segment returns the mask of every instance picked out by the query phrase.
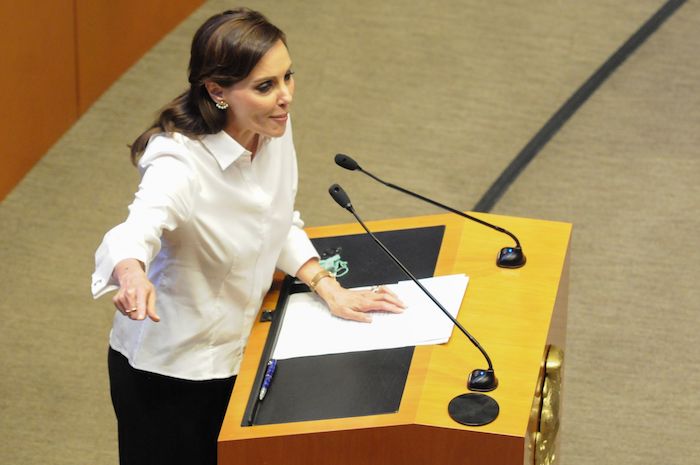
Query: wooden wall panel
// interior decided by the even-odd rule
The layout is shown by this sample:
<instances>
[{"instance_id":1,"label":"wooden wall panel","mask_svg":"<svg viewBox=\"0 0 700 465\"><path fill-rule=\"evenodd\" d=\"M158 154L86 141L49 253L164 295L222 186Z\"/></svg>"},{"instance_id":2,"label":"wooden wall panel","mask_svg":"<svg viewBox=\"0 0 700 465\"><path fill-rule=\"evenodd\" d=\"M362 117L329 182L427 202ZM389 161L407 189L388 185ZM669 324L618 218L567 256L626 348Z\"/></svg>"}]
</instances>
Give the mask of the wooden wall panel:
<instances>
[{"instance_id":1,"label":"wooden wall panel","mask_svg":"<svg viewBox=\"0 0 700 465\"><path fill-rule=\"evenodd\" d=\"M89 0L75 0L77 7L79 110L83 112L125 71L165 35L203 3L203 0L123 0L110 2Z\"/></svg>"},{"instance_id":2,"label":"wooden wall panel","mask_svg":"<svg viewBox=\"0 0 700 465\"><path fill-rule=\"evenodd\" d=\"M16 2L1 0L0 15L4 24L0 31L0 40L3 45L1 59L0 85L4 110L0 114L0 136L4 142L0 167L0 201L4 198L31 168L92 103L125 71L164 36L202 4L204 0L121 0L114 2L87 0L53 0L41 3L40 7L34 2Z\"/></svg>"},{"instance_id":3,"label":"wooden wall panel","mask_svg":"<svg viewBox=\"0 0 700 465\"><path fill-rule=\"evenodd\" d=\"M78 116L76 82L74 0L53 0L38 7L35 2L0 2L0 18L3 18L0 39L2 46L0 81L3 108L0 114L0 139L4 142L0 164L0 200L4 198L61 135L76 121Z\"/></svg>"}]
</instances>

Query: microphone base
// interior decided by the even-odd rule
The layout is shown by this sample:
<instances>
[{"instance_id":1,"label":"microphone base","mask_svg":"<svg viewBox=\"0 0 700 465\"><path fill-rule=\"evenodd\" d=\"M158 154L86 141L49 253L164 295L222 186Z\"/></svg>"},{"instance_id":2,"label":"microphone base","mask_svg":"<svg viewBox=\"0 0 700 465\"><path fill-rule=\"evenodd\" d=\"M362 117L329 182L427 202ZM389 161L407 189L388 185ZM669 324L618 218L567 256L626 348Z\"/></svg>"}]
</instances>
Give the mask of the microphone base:
<instances>
[{"instance_id":1,"label":"microphone base","mask_svg":"<svg viewBox=\"0 0 700 465\"><path fill-rule=\"evenodd\" d=\"M527 260L520 247L503 247L498 254L496 262L498 267L505 268L515 269L524 266Z\"/></svg>"},{"instance_id":2,"label":"microphone base","mask_svg":"<svg viewBox=\"0 0 700 465\"><path fill-rule=\"evenodd\" d=\"M467 382L467 387L470 391L485 392L490 392L497 388L498 384L498 380L493 369L489 369L485 370L481 369L476 369L470 373Z\"/></svg>"},{"instance_id":3,"label":"microphone base","mask_svg":"<svg viewBox=\"0 0 700 465\"><path fill-rule=\"evenodd\" d=\"M484 394L474 393L466 393L453 398L448 405L448 412L451 418L458 423L469 426L482 426L492 422L498 417L500 410L499 406L496 400Z\"/></svg>"}]
</instances>

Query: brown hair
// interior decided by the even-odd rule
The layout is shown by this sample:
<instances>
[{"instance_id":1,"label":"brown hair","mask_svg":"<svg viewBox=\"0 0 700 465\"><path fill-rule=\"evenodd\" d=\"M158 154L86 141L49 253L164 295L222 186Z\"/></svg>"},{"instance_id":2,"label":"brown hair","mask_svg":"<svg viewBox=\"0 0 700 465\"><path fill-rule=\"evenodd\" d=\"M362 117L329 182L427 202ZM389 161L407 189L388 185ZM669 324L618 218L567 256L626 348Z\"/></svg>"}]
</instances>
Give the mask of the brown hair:
<instances>
[{"instance_id":1,"label":"brown hair","mask_svg":"<svg viewBox=\"0 0 700 465\"><path fill-rule=\"evenodd\" d=\"M209 80L223 87L228 87L246 78L269 49L280 39L286 44L286 38L283 32L267 20L261 13L245 8L226 11L210 18L196 31L192 42L189 69L189 89L182 93L163 108L153 124L130 145L132 163L136 164L143 153L151 136L164 132L180 132L190 137L216 133L222 130L226 123L226 112L216 108L205 87L205 81Z\"/></svg>"}]
</instances>

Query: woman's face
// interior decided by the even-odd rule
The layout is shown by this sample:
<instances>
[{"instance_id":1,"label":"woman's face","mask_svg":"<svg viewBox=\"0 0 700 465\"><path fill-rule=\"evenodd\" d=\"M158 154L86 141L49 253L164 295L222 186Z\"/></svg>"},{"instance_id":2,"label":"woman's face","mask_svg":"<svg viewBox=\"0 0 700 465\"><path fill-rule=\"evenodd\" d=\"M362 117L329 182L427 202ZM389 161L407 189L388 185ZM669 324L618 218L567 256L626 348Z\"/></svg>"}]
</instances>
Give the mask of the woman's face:
<instances>
[{"instance_id":1,"label":"woman's face","mask_svg":"<svg viewBox=\"0 0 700 465\"><path fill-rule=\"evenodd\" d=\"M216 103L222 100L228 103L226 131L238 142L249 150L254 151L258 135L273 137L279 137L284 134L295 87L291 69L291 59L284 43L280 40L263 56L249 75L243 80L225 89L213 83L207 83L207 89Z\"/></svg>"}]
</instances>

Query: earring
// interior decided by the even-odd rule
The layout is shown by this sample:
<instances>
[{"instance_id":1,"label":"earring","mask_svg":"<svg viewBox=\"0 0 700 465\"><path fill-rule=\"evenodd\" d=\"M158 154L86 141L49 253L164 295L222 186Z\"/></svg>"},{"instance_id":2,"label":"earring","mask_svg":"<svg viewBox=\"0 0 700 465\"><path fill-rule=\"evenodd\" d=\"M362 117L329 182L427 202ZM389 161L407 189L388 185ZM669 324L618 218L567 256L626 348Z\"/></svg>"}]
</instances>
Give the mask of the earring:
<instances>
[{"instance_id":1,"label":"earring","mask_svg":"<svg viewBox=\"0 0 700 465\"><path fill-rule=\"evenodd\" d=\"M219 109L221 110L225 110L229 107L228 103L223 100L222 100L218 102L217 102L215 106Z\"/></svg>"}]
</instances>

